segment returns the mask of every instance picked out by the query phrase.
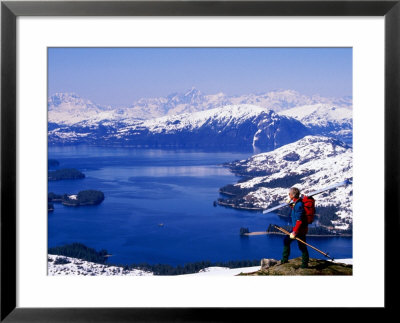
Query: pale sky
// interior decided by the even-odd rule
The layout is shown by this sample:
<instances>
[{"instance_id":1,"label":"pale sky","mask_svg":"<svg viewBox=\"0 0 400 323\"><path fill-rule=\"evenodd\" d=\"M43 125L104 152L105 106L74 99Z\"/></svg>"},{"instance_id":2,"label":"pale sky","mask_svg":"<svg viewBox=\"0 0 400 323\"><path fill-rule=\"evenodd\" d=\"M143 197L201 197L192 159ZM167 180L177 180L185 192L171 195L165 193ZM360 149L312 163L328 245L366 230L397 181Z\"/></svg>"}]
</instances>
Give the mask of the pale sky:
<instances>
[{"instance_id":1,"label":"pale sky","mask_svg":"<svg viewBox=\"0 0 400 323\"><path fill-rule=\"evenodd\" d=\"M224 93L228 95L238 95L290 89L306 95L317 94L328 97L352 96L352 48L48 48L48 96L58 92L73 92L100 105L129 106L136 100L145 97L161 97L176 92L184 92L193 87L206 94Z\"/></svg>"}]
</instances>

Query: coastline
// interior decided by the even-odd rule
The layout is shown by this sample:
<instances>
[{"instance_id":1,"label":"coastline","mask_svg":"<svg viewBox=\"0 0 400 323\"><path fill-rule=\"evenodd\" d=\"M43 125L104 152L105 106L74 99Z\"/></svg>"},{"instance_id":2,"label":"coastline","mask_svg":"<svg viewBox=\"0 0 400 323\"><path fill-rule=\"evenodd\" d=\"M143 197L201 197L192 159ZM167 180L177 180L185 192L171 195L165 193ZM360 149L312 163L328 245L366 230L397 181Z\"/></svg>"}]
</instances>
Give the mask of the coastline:
<instances>
[{"instance_id":1,"label":"coastline","mask_svg":"<svg viewBox=\"0 0 400 323\"><path fill-rule=\"evenodd\" d=\"M223 206L232 208L237 209L251 211L255 211L259 212L263 211L263 208L253 207L249 207L237 206L233 204L227 203L221 201L217 201L217 204Z\"/></svg>"}]
</instances>

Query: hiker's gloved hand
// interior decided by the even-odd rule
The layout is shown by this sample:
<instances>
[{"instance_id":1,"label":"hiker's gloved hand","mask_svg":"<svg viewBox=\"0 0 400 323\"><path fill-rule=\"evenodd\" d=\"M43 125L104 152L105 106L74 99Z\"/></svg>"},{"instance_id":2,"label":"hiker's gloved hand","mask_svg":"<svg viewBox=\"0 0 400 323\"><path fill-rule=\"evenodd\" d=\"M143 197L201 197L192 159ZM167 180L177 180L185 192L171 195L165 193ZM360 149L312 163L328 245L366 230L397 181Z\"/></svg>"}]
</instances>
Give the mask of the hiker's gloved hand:
<instances>
[{"instance_id":1,"label":"hiker's gloved hand","mask_svg":"<svg viewBox=\"0 0 400 323\"><path fill-rule=\"evenodd\" d=\"M291 232L290 234L290 238L293 239L295 239L296 235L296 233L295 232Z\"/></svg>"}]
</instances>

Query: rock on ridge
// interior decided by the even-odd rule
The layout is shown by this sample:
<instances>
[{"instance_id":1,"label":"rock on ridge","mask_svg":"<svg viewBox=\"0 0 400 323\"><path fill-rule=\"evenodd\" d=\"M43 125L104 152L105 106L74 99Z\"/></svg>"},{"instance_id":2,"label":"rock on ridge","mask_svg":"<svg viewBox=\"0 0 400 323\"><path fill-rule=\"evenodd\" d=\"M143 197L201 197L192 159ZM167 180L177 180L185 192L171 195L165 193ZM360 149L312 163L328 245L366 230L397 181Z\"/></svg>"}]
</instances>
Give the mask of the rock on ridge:
<instances>
[{"instance_id":1,"label":"rock on ridge","mask_svg":"<svg viewBox=\"0 0 400 323\"><path fill-rule=\"evenodd\" d=\"M352 265L343 263L311 258L309 260L308 268L301 269L301 257L290 259L287 263L283 264L279 261L272 259L261 259L261 267L258 271L250 273L241 273L240 276L283 276L306 275L340 276L353 274Z\"/></svg>"}]
</instances>

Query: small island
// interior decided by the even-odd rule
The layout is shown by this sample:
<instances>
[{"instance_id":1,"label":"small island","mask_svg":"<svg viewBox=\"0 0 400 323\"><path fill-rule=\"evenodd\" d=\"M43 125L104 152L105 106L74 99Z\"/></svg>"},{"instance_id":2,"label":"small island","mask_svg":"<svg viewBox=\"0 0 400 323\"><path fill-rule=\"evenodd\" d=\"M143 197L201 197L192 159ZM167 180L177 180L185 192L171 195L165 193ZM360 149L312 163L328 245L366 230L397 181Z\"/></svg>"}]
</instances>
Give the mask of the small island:
<instances>
[{"instance_id":1,"label":"small island","mask_svg":"<svg viewBox=\"0 0 400 323\"><path fill-rule=\"evenodd\" d=\"M54 159L48 159L48 166L51 167L58 167L60 165L59 161L58 161Z\"/></svg>"},{"instance_id":2,"label":"small island","mask_svg":"<svg viewBox=\"0 0 400 323\"><path fill-rule=\"evenodd\" d=\"M103 202L104 198L104 193L100 191L94 190L85 190L81 191L77 194L67 195L69 194L58 195L51 192L48 195L48 201L49 205L53 203L61 203L66 206L82 206L97 205Z\"/></svg>"},{"instance_id":3,"label":"small island","mask_svg":"<svg viewBox=\"0 0 400 323\"><path fill-rule=\"evenodd\" d=\"M51 181L63 180L74 179L81 179L85 178L85 174L84 174L78 170L73 168L69 168L65 169L61 169L48 172L48 180Z\"/></svg>"}]
</instances>

